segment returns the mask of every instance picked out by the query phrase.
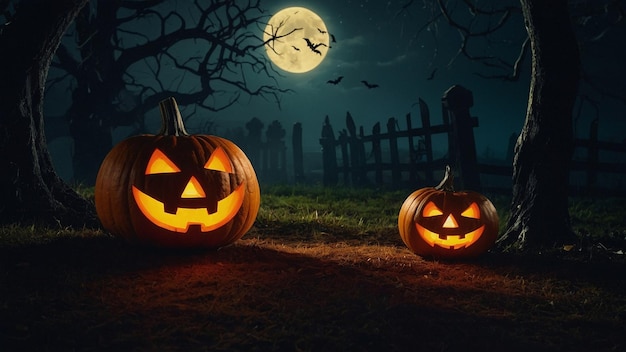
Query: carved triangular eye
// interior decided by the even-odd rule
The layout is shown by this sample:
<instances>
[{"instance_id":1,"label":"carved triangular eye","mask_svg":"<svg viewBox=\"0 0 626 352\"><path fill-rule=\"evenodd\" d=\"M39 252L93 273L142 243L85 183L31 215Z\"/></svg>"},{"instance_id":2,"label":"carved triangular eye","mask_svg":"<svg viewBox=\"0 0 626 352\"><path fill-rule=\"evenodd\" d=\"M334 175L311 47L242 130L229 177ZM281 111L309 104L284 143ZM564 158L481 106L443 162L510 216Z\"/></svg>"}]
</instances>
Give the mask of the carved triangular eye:
<instances>
[{"instance_id":1,"label":"carved triangular eye","mask_svg":"<svg viewBox=\"0 0 626 352\"><path fill-rule=\"evenodd\" d=\"M467 218L480 219L480 210L477 204L478 203L473 202L466 210L461 213L461 217L462 216Z\"/></svg>"},{"instance_id":2,"label":"carved triangular eye","mask_svg":"<svg viewBox=\"0 0 626 352\"><path fill-rule=\"evenodd\" d=\"M181 171L165 154L158 149L155 149L147 165L145 174L148 175L155 174L172 173L176 173Z\"/></svg>"},{"instance_id":3,"label":"carved triangular eye","mask_svg":"<svg viewBox=\"0 0 626 352\"><path fill-rule=\"evenodd\" d=\"M225 172L232 173L232 165L229 158L223 149L220 147L213 151L209 159L203 168L207 169L214 170Z\"/></svg>"},{"instance_id":4,"label":"carved triangular eye","mask_svg":"<svg viewBox=\"0 0 626 352\"><path fill-rule=\"evenodd\" d=\"M425 217L431 217L436 216L443 215L443 212L431 201L427 203L422 212L422 216Z\"/></svg>"}]
</instances>

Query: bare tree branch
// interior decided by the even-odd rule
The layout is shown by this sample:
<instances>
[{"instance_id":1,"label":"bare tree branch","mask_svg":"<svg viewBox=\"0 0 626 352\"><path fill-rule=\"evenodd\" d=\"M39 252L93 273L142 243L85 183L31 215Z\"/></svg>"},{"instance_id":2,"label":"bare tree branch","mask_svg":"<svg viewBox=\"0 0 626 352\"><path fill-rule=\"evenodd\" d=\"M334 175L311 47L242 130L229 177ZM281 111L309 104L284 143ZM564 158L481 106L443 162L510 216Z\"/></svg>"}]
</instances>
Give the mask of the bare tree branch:
<instances>
[{"instance_id":1,"label":"bare tree branch","mask_svg":"<svg viewBox=\"0 0 626 352\"><path fill-rule=\"evenodd\" d=\"M489 26L483 30L477 31L472 30L469 26L463 26L452 17L448 8L444 3L443 0L437 0L442 14L450 26L459 30L464 37L479 37L486 36L495 32L504 26L511 15L512 11L522 12L518 7L509 6L499 10L491 11L480 10L473 5L469 8L471 13L475 16L480 15L494 16L499 14L500 18L495 26ZM462 0L467 4L472 4L467 0Z\"/></svg>"},{"instance_id":2,"label":"bare tree branch","mask_svg":"<svg viewBox=\"0 0 626 352\"><path fill-rule=\"evenodd\" d=\"M124 17L109 19L111 26L108 54L116 56L107 69L107 78L119 77L120 82L141 95L142 104L127 112L116 112L117 117L111 120L112 124L128 124L155 106L154 101L172 94L176 95L180 105L195 104L213 111L222 110L234 104L244 95L273 100L280 108L280 95L291 91L278 88L274 75L278 74L267 59L256 51L301 29L297 28L285 34L280 35L273 33L265 42L260 36L249 31L251 25L265 28L267 16L260 7L260 1L236 2L228 0L196 0L188 7L193 16L182 16L179 8L165 11L167 2L162 0L140 1L127 0L119 2L120 8L124 8ZM95 19L90 26L98 31L88 32L88 22L72 34L76 38L83 38L78 45L81 50L81 57L78 61L70 55L67 42L60 50L54 67L76 77L81 75L77 68L92 59L89 49L100 44L93 41L102 41L102 28L95 25L99 13L84 17ZM245 71L255 74L255 81L264 76L271 84L253 84L246 78ZM112 12L110 9L102 9L99 4L98 12ZM141 24L136 21L151 23L151 29ZM191 46L192 50L180 50L184 45Z\"/></svg>"},{"instance_id":3,"label":"bare tree branch","mask_svg":"<svg viewBox=\"0 0 626 352\"><path fill-rule=\"evenodd\" d=\"M433 62L435 62L440 43L436 33L430 29L437 28L439 22L443 22L450 28L456 29L460 38L454 55L448 59L447 65L451 66L460 58L477 63L483 67L474 73L481 78L509 81L518 81L524 68L528 66L530 49L528 37L520 25L519 49L515 57L504 56L498 49L503 42L499 33L512 21L521 21L521 10L517 1L502 1L480 2L476 0L438 0L434 2L423 2L423 8L430 9L432 14L414 30L414 41L426 31L433 34ZM613 45L608 46L603 43L624 34L624 24L626 20L626 3L622 0L582 0L570 2L569 9L583 55L593 53L596 57L598 48L607 48L620 47ZM582 89L589 89L603 96L626 103L626 93L610 74L602 76L592 72L598 68L582 65ZM616 62L626 59L624 50L615 49L605 54ZM409 0L402 5L396 16L409 14L410 7L419 5L417 1ZM516 43L511 41L502 47L508 50L511 44Z\"/></svg>"},{"instance_id":4,"label":"bare tree branch","mask_svg":"<svg viewBox=\"0 0 626 352\"><path fill-rule=\"evenodd\" d=\"M447 24L458 31L461 39L458 51L448 62L448 66L452 65L460 55L471 61L479 62L486 67L499 70L511 71L507 74L491 74L475 73L481 77L494 79L513 80L519 79L519 72L523 63L527 56L525 54L528 50L528 44L527 40L522 43L520 52L514 64L510 64L501 57L494 55L478 55L470 53L470 44L473 39L481 38L488 41L490 36L501 30L508 22L513 14L521 14L519 6L505 5L501 8L491 9L482 8L477 6L470 0L462 0L471 15L471 19L467 20L468 24L463 24L455 19L449 5L442 0L437 0L440 12ZM491 24L494 17L496 18L495 24Z\"/></svg>"},{"instance_id":5,"label":"bare tree branch","mask_svg":"<svg viewBox=\"0 0 626 352\"><path fill-rule=\"evenodd\" d=\"M204 0L184 1L150 0L102 0L90 2L81 12L68 32L51 67L48 86L65 85L71 89L71 104L65 114L70 126L69 130L74 140L74 170L97 170L100 162L111 148L112 130L119 126L135 126L135 133L145 132L145 116L163 100L174 95L181 108L188 106L195 111L221 111L245 99L259 98L273 102L280 108L281 96L291 90L279 88L276 78L280 73L275 70L262 49L268 44L294 33L297 29L283 35L275 35L264 41L261 27L265 28L268 16L260 6L260 0ZM82 175L79 179L89 179L89 175Z\"/></svg>"},{"instance_id":6,"label":"bare tree branch","mask_svg":"<svg viewBox=\"0 0 626 352\"><path fill-rule=\"evenodd\" d=\"M494 74L489 74L476 73L476 75L482 78L489 79L499 79L507 81L518 81L521 75L523 65L526 60L527 56L530 51L530 38L527 37L522 44L517 58L513 66L512 67L512 71L510 75ZM501 64L505 66L510 66L507 62L498 58Z\"/></svg>"}]
</instances>

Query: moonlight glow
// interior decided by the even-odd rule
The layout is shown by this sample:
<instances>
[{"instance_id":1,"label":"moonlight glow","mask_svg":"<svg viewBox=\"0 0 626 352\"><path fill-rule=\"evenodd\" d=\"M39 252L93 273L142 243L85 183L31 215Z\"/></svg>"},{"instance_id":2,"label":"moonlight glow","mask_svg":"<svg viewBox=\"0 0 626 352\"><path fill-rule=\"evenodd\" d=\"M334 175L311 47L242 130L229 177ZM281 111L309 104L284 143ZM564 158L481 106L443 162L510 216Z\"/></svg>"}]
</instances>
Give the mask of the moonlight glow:
<instances>
[{"instance_id":1,"label":"moonlight glow","mask_svg":"<svg viewBox=\"0 0 626 352\"><path fill-rule=\"evenodd\" d=\"M266 50L268 57L280 68L291 73L302 73L310 71L319 65L324 59L329 48L329 35L322 19L312 11L301 7L290 7L280 11L271 18L265 29L263 41L267 42Z\"/></svg>"}]
</instances>

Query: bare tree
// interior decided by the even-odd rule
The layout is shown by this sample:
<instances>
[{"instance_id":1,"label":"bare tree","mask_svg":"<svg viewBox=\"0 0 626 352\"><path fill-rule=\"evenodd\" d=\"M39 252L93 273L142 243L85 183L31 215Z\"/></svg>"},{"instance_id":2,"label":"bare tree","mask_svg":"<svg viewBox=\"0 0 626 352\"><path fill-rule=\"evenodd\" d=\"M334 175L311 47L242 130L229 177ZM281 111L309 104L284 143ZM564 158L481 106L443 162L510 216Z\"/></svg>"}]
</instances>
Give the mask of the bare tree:
<instances>
[{"instance_id":1,"label":"bare tree","mask_svg":"<svg viewBox=\"0 0 626 352\"><path fill-rule=\"evenodd\" d=\"M144 132L144 116L168 96L175 96L181 106L189 105L198 111L218 111L226 109L244 98L257 97L280 103L280 95L287 90L278 88L273 76L275 72L260 49L264 46L261 35L267 18L258 1L202 0L183 2L160 0L139 1L120 0L94 1L86 6L78 17L75 26L61 46L53 63L55 78L49 85L69 84L73 98L66 114L70 125L70 132L74 141L74 159L75 179L92 184L101 161L111 147L111 129L120 126L134 126L136 132ZM185 116L191 116L194 112L187 112Z\"/></svg>"},{"instance_id":2,"label":"bare tree","mask_svg":"<svg viewBox=\"0 0 626 352\"><path fill-rule=\"evenodd\" d=\"M445 60L447 66L452 66L460 60L476 63L474 74L482 78L515 82L521 78L525 68L530 66L530 39L525 28L525 18L520 0L407 0L396 15L408 14L411 9L420 5L419 12L428 11L429 15L422 25L414 31L409 43L414 43L426 40L425 36L430 35L433 42L433 66L438 61ZM626 90L620 89L621 81L614 73L615 66L626 60L626 52L623 47L610 44L624 35L624 24L626 20L626 4L621 0L569 0L567 8L571 23L574 30L582 59L580 96L600 95L626 103ZM458 34L458 42L439 36L443 26L454 29ZM456 54L451 57L438 57L442 47L451 43L457 46ZM598 56L599 49L605 53L607 61L601 70L589 61Z\"/></svg>"},{"instance_id":3,"label":"bare tree","mask_svg":"<svg viewBox=\"0 0 626 352\"><path fill-rule=\"evenodd\" d=\"M419 36L443 23L457 30L461 38L457 54L450 60L449 65L461 57L481 65L476 74L482 78L518 81L528 59L531 60L531 81L525 123L516 144L513 166L513 193L510 218L505 232L498 241L499 248L521 250L532 248L552 247L574 241L574 234L571 227L568 206L569 167L573 149L573 109L580 92L581 76L586 89L594 88L601 93L626 102L626 93L604 88L606 85L595 83L598 78L585 72L590 68L581 64L580 47L603 38L616 26L624 21L624 7L619 1L555 0L487 1L488 5L472 0L435 0L423 2L433 5L432 17L415 33ZM517 36L519 49L514 57L506 58L496 51L484 51L505 40L516 39L498 37L498 33L511 24L523 24L527 32ZM591 38L577 38L573 25L586 26L600 16L605 20ZM399 12L408 11L415 1L409 0ZM586 28L586 33L594 32Z\"/></svg>"},{"instance_id":4,"label":"bare tree","mask_svg":"<svg viewBox=\"0 0 626 352\"><path fill-rule=\"evenodd\" d=\"M567 0L556 0L548 2L540 0L521 0L522 7L531 46L532 68L528 105L525 123L516 145L513 166L513 195L510 216L506 231L498 240L500 247L513 247L519 249L556 246L574 242L574 234L571 227L568 207L569 179L570 162L573 150L573 110L578 91L580 72L580 59L577 42L570 21Z\"/></svg>"},{"instance_id":5,"label":"bare tree","mask_svg":"<svg viewBox=\"0 0 626 352\"><path fill-rule=\"evenodd\" d=\"M79 44L72 48L65 46L59 49L54 65L58 70L52 83L71 77L69 86L75 103L68 111L75 134L82 140L75 149L81 152L83 147L110 143L110 128L120 124L141 123L144 114L165 97L175 95L181 104L191 104L215 111L231 106L244 94L279 100L281 90L260 80L254 84L248 80L249 75L259 75L271 78L271 72L264 58L253 51L267 44L247 30L248 25L260 24L264 16L258 2L243 2L226 0L194 1L195 10L189 15L195 25L187 25L187 18L175 11L152 6L165 6L173 1L148 0L144 1L113 0L92 2L80 16L70 35ZM84 199L58 177L52 164L44 131L43 105L45 87L51 62L64 34L88 0L22 0L0 2L0 72L2 102L0 111L0 223L20 222L54 224L65 226L98 226L98 221L92 203ZM136 29L133 21L140 19L155 23L150 31L143 33ZM185 42L193 48L203 48L185 56L180 54ZM123 105L120 101L127 96L138 97ZM94 8L99 11L98 17L93 14ZM113 27L106 22L113 19Z\"/></svg>"},{"instance_id":6,"label":"bare tree","mask_svg":"<svg viewBox=\"0 0 626 352\"><path fill-rule=\"evenodd\" d=\"M0 28L0 94L2 101L0 105L0 222L41 222L47 224L76 225L96 225L97 221L93 205L79 196L58 177L54 170L47 148L43 125L43 101L44 87L50 63L63 34L87 0L61 0L53 1L23 0L14 5L7 2L1 2L0 12L7 14ZM13 11L9 11L10 6L15 6Z\"/></svg>"}]
</instances>

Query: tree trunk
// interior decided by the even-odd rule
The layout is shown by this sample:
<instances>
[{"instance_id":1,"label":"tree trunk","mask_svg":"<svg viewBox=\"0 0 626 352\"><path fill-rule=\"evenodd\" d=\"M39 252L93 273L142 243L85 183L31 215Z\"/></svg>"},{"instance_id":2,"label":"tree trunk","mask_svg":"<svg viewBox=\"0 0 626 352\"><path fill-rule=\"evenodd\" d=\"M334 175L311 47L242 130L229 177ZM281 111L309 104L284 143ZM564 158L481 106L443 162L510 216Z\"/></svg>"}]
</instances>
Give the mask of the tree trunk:
<instances>
[{"instance_id":1,"label":"tree trunk","mask_svg":"<svg viewBox=\"0 0 626 352\"><path fill-rule=\"evenodd\" d=\"M500 249L514 249L519 250L547 248L574 242L574 234L571 227L568 206L569 171L573 147L573 126L572 113L577 93L580 71L580 60L577 43L571 26L567 0L520 0L531 45L532 61L532 73L525 124L515 146L515 157L513 163L513 194L510 217L506 231L498 241Z\"/></svg>"},{"instance_id":2,"label":"tree trunk","mask_svg":"<svg viewBox=\"0 0 626 352\"><path fill-rule=\"evenodd\" d=\"M73 75L76 81L76 86L73 90L72 103L67 112L70 133L74 143L73 162L74 180L79 183L93 186L101 163L113 146L112 135L112 122L115 118L116 110L113 102L120 91L124 88L123 73L118 70L115 64L115 49L112 42L118 25L117 13L120 8L120 0L97 1L96 7L84 7L75 20L76 25L77 39L80 44L78 52L78 60L75 64ZM133 121L128 121L126 125L130 125Z\"/></svg>"},{"instance_id":3,"label":"tree trunk","mask_svg":"<svg viewBox=\"0 0 626 352\"><path fill-rule=\"evenodd\" d=\"M87 0L22 0L16 6L16 12L10 23L5 25L0 36L0 95L1 99L0 110L0 223L39 223L66 226L94 226L98 224L93 204L80 196L60 179L54 170L45 139L43 120L43 96L49 65L64 33Z\"/></svg>"}]
</instances>

